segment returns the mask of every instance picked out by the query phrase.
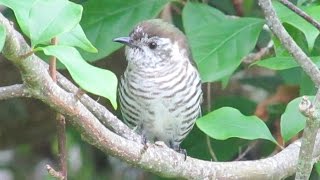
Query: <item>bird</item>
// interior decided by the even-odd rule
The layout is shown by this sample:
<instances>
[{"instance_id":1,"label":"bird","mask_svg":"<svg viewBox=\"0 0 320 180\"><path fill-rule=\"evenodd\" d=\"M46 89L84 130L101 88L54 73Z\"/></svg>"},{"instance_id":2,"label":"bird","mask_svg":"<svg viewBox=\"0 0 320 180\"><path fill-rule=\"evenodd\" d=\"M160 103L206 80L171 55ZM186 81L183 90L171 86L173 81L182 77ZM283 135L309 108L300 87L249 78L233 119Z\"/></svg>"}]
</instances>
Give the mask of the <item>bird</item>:
<instances>
[{"instance_id":1,"label":"bird","mask_svg":"<svg viewBox=\"0 0 320 180\"><path fill-rule=\"evenodd\" d=\"M173 25L160 19L152 19L139 22L127 37L119 37L112 40L115 42L121 43L125 45L125 56L128 63L124 73L121 77L118 89L120 106L121 113L125 123L132 128L146 140L152 142L163 141L169 148L186 155L186 151L180 147L181 143L191 131L197 119L201 114L202 93L200 76L192 57L191 51L186 36L177 28Z\"/></svg>"}]
</instances>

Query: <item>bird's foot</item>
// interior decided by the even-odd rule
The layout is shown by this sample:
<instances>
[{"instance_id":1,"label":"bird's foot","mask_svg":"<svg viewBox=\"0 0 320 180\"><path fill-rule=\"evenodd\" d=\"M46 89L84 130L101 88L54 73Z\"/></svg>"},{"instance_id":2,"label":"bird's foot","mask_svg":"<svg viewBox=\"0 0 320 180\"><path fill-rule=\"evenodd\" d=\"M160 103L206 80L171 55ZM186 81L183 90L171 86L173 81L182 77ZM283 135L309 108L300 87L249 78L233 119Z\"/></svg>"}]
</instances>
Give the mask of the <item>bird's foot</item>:
<instances>
[{"instance_id":1,"label":"bird's foot","mask_svg":"<svg viewBox=\"0 0 320 180\"><path fill-rule=\"evenodd\" d=\"M184 155L184 159L185 161L187 157L187 153L186 149L184 149L180 148L180 145L174 145L171 141L170 143L170 148L171 148L177 152L183 154Z\"/></svg>"},{"instance_id":2,"label":"bird's foot","mask_svg":"<svg viewBox=\"0 0 320 180\"><path fill-rule=\"evenodd\" d=\"M179 146L178 150L175 150L175 151L184 155L184 161L186 161L187 157L187 153L186 149L181 149Z\"/></svg>"},{"instance_id":3,"label":"bird's foot","mask_svg":"<svg viewBox=\"0 0 320 180\"><path fill-rule=\"evenodd\" d=\"M145 153L148 148L147 140L146 135L142 134L141 137L141 142L143 145L143 147L140 153L141 155Z\"/></svg>"}]
</instances>

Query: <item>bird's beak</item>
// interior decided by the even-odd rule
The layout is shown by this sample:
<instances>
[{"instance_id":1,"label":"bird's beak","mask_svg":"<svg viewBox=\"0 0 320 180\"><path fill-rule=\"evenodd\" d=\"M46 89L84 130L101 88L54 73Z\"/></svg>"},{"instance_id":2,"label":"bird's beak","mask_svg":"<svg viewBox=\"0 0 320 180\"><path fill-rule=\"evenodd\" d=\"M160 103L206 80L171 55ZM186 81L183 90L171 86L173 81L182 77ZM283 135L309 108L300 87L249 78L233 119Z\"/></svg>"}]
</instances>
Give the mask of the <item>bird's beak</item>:
<instances>
[{"instance_id":1,"label":"bird's beak","mask_svg":"<svg viewBox=\"0 0 320 180\"><path fill-rule=\"evenodd\" d=\"M130 37L119 37L112 40L115 42L121 43L125 45L132 46L130 39Z\"/></svg>"}]
</instances>

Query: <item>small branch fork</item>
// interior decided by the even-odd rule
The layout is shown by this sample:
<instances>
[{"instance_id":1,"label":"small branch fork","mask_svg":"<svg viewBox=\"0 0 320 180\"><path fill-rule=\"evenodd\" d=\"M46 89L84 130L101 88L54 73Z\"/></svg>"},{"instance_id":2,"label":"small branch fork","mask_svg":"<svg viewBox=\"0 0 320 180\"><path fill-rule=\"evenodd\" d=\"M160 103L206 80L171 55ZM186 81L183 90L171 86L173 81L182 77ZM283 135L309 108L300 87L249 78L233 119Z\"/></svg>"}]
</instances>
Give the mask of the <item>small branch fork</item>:
<instances>
[{"instance_id":1,"label":"small branch fork","mask_svg":"<svg viewBox=\"0 0 320 180\"><path fill-rule=\"evenodd\" d=\"M319 128L319 115L320 89L318 89L315 100L312 104L307 97L303 97L299 107L300 112L306 117L306 125L303 133L301 145L298 162L297 170L295 180L308 180L313 166L314 161L312 161L317 133ZM270 0L259 0L259 4L261 7L265 15L265 18L269 27L278 38L284 47L292 54L296 61L308 75L312 80L318 88L319 88L320 84L320 72L318 68L293 40L288 33L284 28L278 18ZM305 13L287 0L281 0L279 1L305 19L313 25L320 30L319 23Z\"/></svg>"}]
</instances>

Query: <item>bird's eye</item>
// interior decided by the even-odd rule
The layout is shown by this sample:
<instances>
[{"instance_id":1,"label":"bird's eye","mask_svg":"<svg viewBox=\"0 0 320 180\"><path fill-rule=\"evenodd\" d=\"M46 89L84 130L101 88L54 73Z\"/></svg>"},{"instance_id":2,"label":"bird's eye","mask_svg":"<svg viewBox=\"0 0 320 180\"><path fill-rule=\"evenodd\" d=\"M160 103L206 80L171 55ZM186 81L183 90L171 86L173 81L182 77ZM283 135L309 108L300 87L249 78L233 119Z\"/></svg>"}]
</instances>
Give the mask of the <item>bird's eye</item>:
<instances>
[{"instance_id":1,"label":"bird's eye","mask_svg":"<svg viewBox=\"0 0 320 180\"><path fill-rule=\"evenodd\" d=\"M157 46L158 45L154 42L150 42L148 45L150 49L155 49Z\"/></svg>"}]
</instances>

